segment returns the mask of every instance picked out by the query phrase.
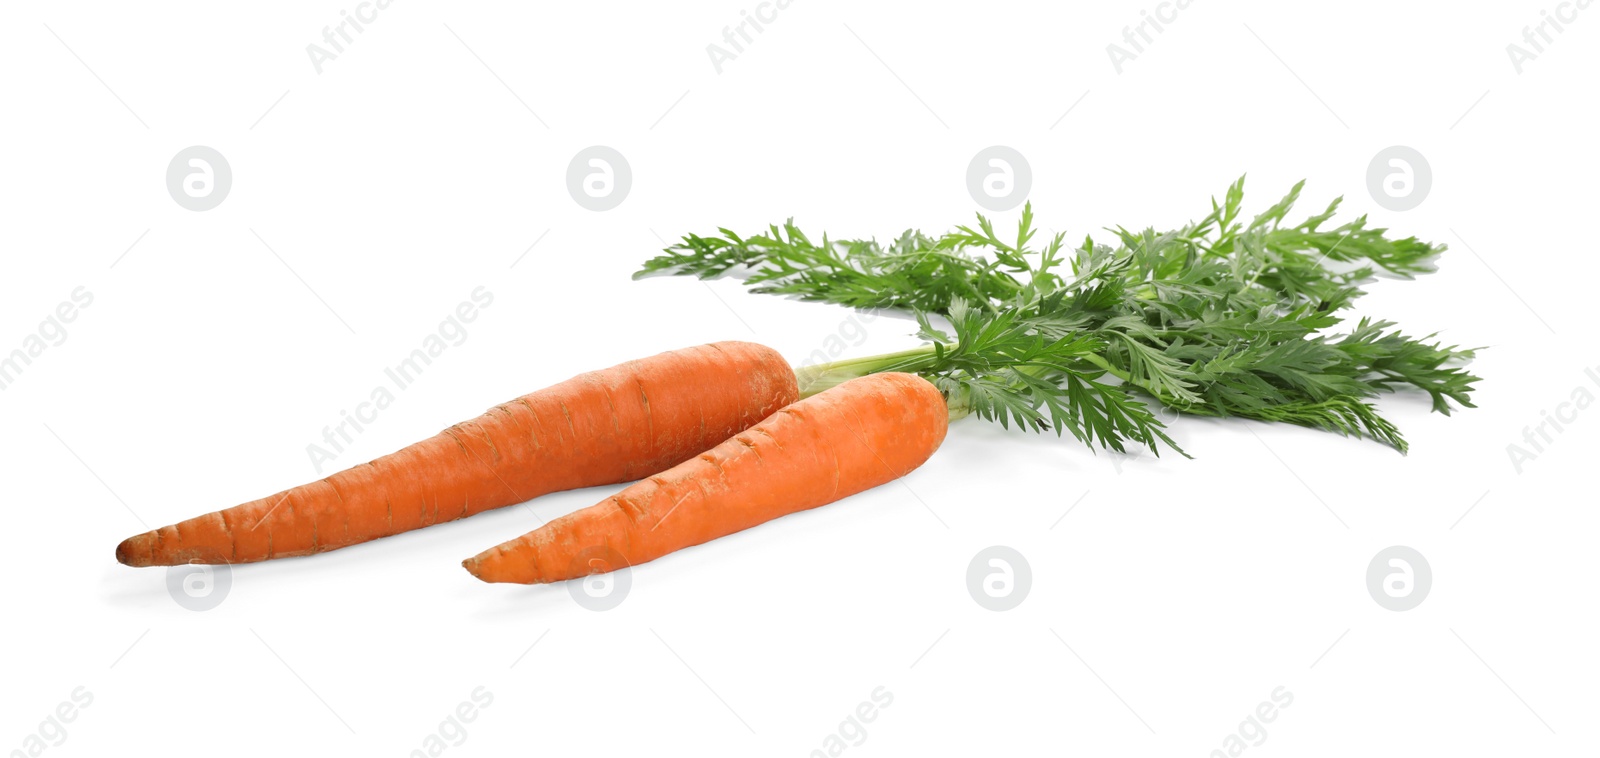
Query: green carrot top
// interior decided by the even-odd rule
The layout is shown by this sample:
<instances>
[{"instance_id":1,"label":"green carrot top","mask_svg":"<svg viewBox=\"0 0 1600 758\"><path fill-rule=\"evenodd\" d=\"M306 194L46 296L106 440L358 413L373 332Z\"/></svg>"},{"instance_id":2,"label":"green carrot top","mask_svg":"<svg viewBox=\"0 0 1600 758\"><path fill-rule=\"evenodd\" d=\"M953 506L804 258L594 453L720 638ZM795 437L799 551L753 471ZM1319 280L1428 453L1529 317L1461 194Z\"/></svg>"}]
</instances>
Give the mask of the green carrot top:
<instances>
[{"instance_id":1,"label":"green carrot top","mask_svg":"<svg viewBox=\"0 0 1600 758\"><path fill-rule=\"evenodd\" d=\"M1428 271L1445 246L1388 237L1386 228L1368 228L1366 216L1326 229L1341 200L1292 227L1283 222L1305 183L1248 222L1241 219L1243 177L1203 219L1170 231L1114 229L1116 247L1086 239L1073 249L1057 234L1036 250L1031 204L1025 207L1014 239L1001 240L987 218L937 237L908 230L886 246L872 239L811 241L791 220L748 238L724 228L717 237L688 236L646 263L636 278L659 272L713 278L740 269L752 290L856 307L904 310L916 315L925 345L901 352L804 368L799 373L802 393L813 394L854 377L885 371L915 372L929 378L943 391L955 416L971 413L1003 424L1070 432L1084 443L1123 451L1127 439L1159 454L1159 442L1182 453L1146 400L1151 399L1182 413L1286 422L1379 440L1404 452L1408 444L1369 401L1380 393L1409 386L1429 393L1435 411L1449 415L1453 402L1468 407L1475 377L1462 368L1474 352L1407 336L1385 321L1364 318L1345 333L1329 333L1379 270L1406 279Z\"/></svg>"}]
</instances>

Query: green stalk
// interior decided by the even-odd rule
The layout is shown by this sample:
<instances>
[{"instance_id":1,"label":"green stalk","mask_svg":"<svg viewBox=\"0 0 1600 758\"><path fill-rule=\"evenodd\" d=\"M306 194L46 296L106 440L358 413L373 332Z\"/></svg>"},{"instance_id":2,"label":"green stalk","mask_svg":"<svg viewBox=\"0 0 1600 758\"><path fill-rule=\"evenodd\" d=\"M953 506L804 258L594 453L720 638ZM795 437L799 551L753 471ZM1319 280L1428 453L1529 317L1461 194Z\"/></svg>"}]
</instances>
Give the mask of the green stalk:
<instances>
[{"instance_id":1,"label":"green stalk","mask_svg":"<svg viewBox=\"0 0 1600 758\"><path fill-rule=\"evenodd\" d=\"M933 367L938 348L942 347L947 352L954 349L955 345L930 343L916 348L878 355L803 366L795 371L801 399L818 394L853 379L877 373L890 372L918 373L927 376ZM1145 383L1134 380L1129 373L1115 367L1098 354L1088 354L1079 357L1127 384L1138 387L1160 400L1163 396ZM964 393L962 397L947 397L951 421L967 416L971 411L969 400ZM1041 375L1044 370L1023 366L1016 370Z\"/></svg>"},{"instance_id":2,"label":"green stalk","mask_svg":"<svg viewBox=\"0 0 1600 758\"><path fill-rule=\"evenodd\" d=\"M886 354L803 366L795 372L802 399L832 388L852 379L872 374L892 371L912 373L920 373L930 367L936 352L936 345L932 343L920 347ZM1127 372L1115 367L1098 354L1087 354L1079 357L1087 362L1127 383L1138 387L1159 398L1160 394L1143 383L1135 380ZM955 345L943 344L945 351L953 350Z\"/></svg>"},{"instance_id":3,"label":"green stalk","mask_svg":"<svg viewBox=\"0 0 1600 758\"><path fill-rule=\"evenodd\" d=\"M908 350L868 357L851 359L800 367L795 373L802 398L809 397L839 385L849 380L872 374L893 371L917 373L929 363L928 359L935 355L935 345L930 344Z\"/></svg>"},{"instance_id":4,"label":"green stalk","mask_svg":"<svg viewBox=\"0 0 1600 758\"><path fill-rule=\"evenodd\" d=\"M802 398L810 397L853 379L877 373L890 372L923 373L932 366L932 359L936 354L936 345L931 343L917 348L874 356L850 359L800 367L795 373ZM947 397L950 422L969 415L971 407L964 393L961 397ZM944 345L947 350L952 346Z\"/></svg>"}]
</instances>

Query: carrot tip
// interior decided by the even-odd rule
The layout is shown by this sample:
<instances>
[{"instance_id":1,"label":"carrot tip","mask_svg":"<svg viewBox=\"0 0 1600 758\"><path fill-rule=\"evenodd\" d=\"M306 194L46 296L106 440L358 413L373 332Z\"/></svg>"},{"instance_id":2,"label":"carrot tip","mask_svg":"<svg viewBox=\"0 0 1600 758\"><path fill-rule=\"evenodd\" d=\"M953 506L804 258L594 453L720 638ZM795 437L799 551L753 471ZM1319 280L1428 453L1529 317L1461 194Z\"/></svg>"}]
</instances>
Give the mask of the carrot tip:
<instances>
[{"instance_id":1,"label":"carrot tip","mask_svg":"<svg viewBox=\"0 0 1600 758\"><path fill-rule=\"evenodd\" d=\"M148 561L143 559L148 558L148 551L143 548L145 535L138 535L126 539L118 544L115 553L117 561L122 564L133 567L144 567L150 565Z\"/></svg>"},{"instance_id":2,"label":"carrot tip","mask_svg":"<svg viewBox=\"0 0 1600 758\"><path fill-rule=\"evenodd\" d=\"M529 584L542 583L532 566L526 562L508 561L505 551L496 547L464 560L462 566L476 578L487 583L508 583Z\"/></svg>"}]
</instances>

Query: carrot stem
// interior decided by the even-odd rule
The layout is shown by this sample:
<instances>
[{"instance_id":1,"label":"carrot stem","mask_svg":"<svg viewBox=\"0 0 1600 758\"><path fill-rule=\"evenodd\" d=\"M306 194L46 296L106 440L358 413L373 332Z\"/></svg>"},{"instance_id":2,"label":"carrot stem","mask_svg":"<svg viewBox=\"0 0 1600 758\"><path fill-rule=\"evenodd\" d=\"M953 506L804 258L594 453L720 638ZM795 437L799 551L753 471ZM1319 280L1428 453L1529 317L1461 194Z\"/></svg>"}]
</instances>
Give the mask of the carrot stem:
<instances>
[{"instance_id":1,"label":"carrot stem","mask_svg":"<svg viewBox=\"0 0 1600 758\"><path fill-rule=\"evenodd\" d=\"M874 356L850 359L801 367L795 372L802 399L813 396L852 379L872 374L893 371L915 373L925 369L929 359L935 355L935 345L931 343L917 348Z\"/></svg>"},{"instance_id":2,"label":"carrot stem","mask_svg":"<svg viewBox=\"0 0 1600 758\"><path fill-rule=\"evenodd\" d=\"M954 349L955 345L944 343L930 343L920 347L878 355L804 366L795 371L801 399L810 397L853 379L877 373L900 372L925 374L931 370L941 348L947 352ZM1085 361L1126 383L1140 388L1158 398L1165 397L1158 389L1136 379L1131 374L1114 366L1100 355L1091 353L1079 356ZM951 422L971 413L970 398L964 393L958 397L947 396ZM1028 367L1019 367L1018 371L1029 371Z\"/></svg>"}]
</instances>

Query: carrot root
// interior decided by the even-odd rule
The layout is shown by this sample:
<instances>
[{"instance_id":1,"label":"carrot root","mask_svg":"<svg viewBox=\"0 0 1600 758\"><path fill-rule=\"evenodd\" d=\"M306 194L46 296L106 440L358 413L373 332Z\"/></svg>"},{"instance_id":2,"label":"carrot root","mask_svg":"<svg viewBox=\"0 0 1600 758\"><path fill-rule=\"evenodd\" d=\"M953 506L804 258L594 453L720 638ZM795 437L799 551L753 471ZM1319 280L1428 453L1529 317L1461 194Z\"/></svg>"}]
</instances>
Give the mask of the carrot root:
<instances>
[{"instance_id":1,"label":"carrot root","mask_svg":"<svg viewBox=\"0 0 1600 758\"><path fill-rule=\"evenodd\" d=\"M786 407L704 453L628 487L597 504L555 520L538 529L463 561L464 568L483 581L529 584L561 581L641 563L792 513L827 504L904 476L927 460L944 440L948 423L946 400L930 382L912 374L882 373L855 379Z\"/></svg>"},{"instance_id":2,"label":"carrot root","mask_svg":"<svg viewBox=\"0 0 1600 758\"><path fill-rule=\"evenodd\" d=\"M772 349L751 343L723 342L674 351L585 374L497 406L476 419L452 426L435 436L365 464L277 494L130 537L116 547L116 560L132 567L191 563L241 563L318 553L451 520L558 491L630 481L659 472L692 457L798 399L795 377L787 363Z\"/></svg>"}]
</instances>

